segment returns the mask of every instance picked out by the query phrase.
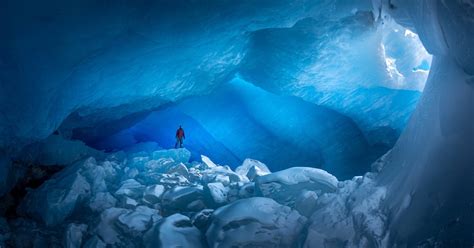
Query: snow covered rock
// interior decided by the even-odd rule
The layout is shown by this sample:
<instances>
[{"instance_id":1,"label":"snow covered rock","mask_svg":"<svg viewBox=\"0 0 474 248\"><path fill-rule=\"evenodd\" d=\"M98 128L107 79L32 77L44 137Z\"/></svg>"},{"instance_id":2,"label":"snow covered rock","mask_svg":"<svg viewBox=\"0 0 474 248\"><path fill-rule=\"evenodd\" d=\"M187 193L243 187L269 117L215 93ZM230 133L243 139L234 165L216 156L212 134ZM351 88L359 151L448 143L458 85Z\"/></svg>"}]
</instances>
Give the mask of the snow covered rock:
<instances>
[{"instance_id":1,"label":"snow covered rock","mask_svg":"<svg viewBox=\"0 0 474 248\"><path fill-rule=\"evenodd\" d=\"M335 192L337 188L338 182L337 178L323 170L315 168L305 167L295 167L263 176L257 177L255 187L256 185L256 194L262 196L271 198L282 204L290 206L294 206L295 200L303 190L309 190L322 193L331 192Z\"/></svg>"},{"instance_id":2,"label":"snow covered rock","mask_svg":"<svg viewBox=\"0 0 474 248\"><path fill-rule=\"evenodd\" d=\"M153 185L146 187L146 188L143 194L143 199L148 202L152 204L158 203L160 201L161 197L165 190L164 186L162 185Z\"/></svg>"},{"instance_id":3,"label":"snow covered rock","mask_svg":"<svg viewBox=\"0 0 474 248\"><path fill-rule=\"evenodd\" d=\"M75 209L79 201L81 201L89 196L91 187L87 181L79 172L81 164L73 164L70 168L65 169L51 178L38 188L29 192L23 201L20 207L20 211L24 212L38 220L43 221L46 225L51 226L62 223L65 219L71 215Z\"/></svg>"},{"instance_id":4,"label":"snow covered rock","mask_svg":"<svg viewBox=\"0 0 474 248\"><path fill-rule=\"evenodd\" d=\"M272 199L260 197L255 197L236 201L228 205L222 207L214 211L211 225L206 234L208 243L210 247L288 247L295 246L299 241L301 233L306 221L305 217L301 216L298 212L287 207L279 204Z\"/></svg>"},{"instance_id":5,"label":"snow covered rock","mask_svg":"<svg viewBox=\"0 0 474 248\"><path fill-rule=\"evenodd\" d=\"M65 238L65 247L70 248L81 248L82 239L86 231L88 226L84 224L76 224L72 223L67 226Z\"/></svg>"},{"instance_id":6,"label":"snow covered rock","mask_svg":"<svg viewBox=\"0 0 474 248\"><path fill-rule=\"evenodd\" d=\"M162 158L170 158L174 160L174 162L181 163L187 163L189 160L191 156L191 152L184 148L183 148L178 149L160 150L153 152L152 156L154 160L156 160Z\"/></svg>"},{"instance_id":7,"label":"snow covered rock","mask_svg":"<svg viewBox=\"0 0 474 248\"><path fill-rule=\"evenodd\" d=\"M183 215L179 214L175 214L161 220L146 234L144 239L146 247L152 248L157 247L197 247L195 248L203 247L201 239L201 233L197 228L193 226L189 218Z\"/></svg>"},{"instance_id":8,"label":"snow covered rock","mask_svg":"<svg viewBox=\"0 0 474 248\"><path fill-rule=\"evenodd\" d=\"M261 176L266 175L271 173L267 166L263 163L257 160L251 159L245 159L242 165L236 168L235 171L238 174L242 176L246 176L249 180L253 181L254 180L256 176Z\"/></svg>"}]
</instances>

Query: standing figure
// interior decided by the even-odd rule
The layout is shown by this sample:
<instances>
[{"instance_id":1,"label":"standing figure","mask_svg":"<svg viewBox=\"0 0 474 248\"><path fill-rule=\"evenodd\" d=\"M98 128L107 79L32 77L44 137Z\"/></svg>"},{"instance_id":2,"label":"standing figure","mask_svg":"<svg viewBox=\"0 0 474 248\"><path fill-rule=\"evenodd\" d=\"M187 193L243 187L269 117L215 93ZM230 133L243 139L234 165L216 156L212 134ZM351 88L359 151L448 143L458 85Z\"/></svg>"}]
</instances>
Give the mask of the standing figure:
<instances>
[{"instance_id":1,"label":"standing figure","mask_svg":"<svg viewBox=\"0 0 474 248\"><path fill-rule=\"evenodd\" d=\"M183 129L180 125L176 132L176 141L175 148L178 148L178 144L179 144L179 148L182 148L183 146L183 141L185 138L185 134Z\"/></svg>"}]
</instances>

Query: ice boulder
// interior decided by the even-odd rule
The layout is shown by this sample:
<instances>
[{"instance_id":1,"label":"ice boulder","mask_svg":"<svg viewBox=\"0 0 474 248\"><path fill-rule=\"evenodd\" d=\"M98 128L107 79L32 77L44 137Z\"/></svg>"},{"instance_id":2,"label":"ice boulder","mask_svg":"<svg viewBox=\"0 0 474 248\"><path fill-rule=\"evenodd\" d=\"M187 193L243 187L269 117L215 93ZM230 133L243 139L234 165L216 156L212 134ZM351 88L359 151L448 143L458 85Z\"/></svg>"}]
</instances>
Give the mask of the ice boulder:
<instances>
[{"instance_id":1,"label":"ice boulder","mask_svg":"<svg viewBox=\"0 0 474 248\"><path fill-rule=\"evenodd\" d=\"M199 230L204 231L208 228L212 219L212 215L214 211L214 209L204 209L199 212L195 214L192 218L192 224L198 228Z\"/></svg>"},{"instance_id":2,"label":"ice boulder","mask_svg":"<svg viewBox=\"0 0 474 248\"><path fill-rule=\"evenodd\" d=\"M121 228L125 233L129 233L133 236L138 236L148 229L152 226L154 222L153 220L158 220L160 217L157 210L149 208L145 206L139 206L132 212L124 213L118 217L117 226Z\"/></svg>"},{"instance_id":3,"label":"ice boulder","mask_svg":"<svg viewBox=\"0 0 474 248\"><path fill-rule=\"evenodd\" d=\"M135 199L142 195L145 188L145 186L144 186L133 179L129 179L122 182L120 187L115 193L116 196L127 196Z\"/></svg>"},{"instance_id":4,"label":"ice boulder","mask_svg":"<svg viewBox=\"0 0 474 248\"><path fill-rule=\"evenodd\" d=\"M205 208L203 190L202 186L176 186L170 190L166 191L162 198L162 206L165 213L173 213L185 211L192 211L196 212L201 210Z\"/></svg>"},{"instance_id":5,"label":"ice boulder","mask_svg":"<svg viewBox=\"0 0 474 248\"><path fill-rule=\"evenodd\" d=\"M100 221L95 230L95 231L99 236L106 244L110 244L112 245L121 242L121 238L120 231L116 225L118 217L124 214L130 213L130 210L119 208L111 208L102 212L100 216Z\"/></svg>"},{"instance_id":6,"label":"ice boulder","mask_svg":"<svg viewBox=\"0 0 474 248\"><path fill-rule=\"evenodd\" d=\"M174 214L159 221L146 235L144 239L145 241L145 246L150 248L159 247L195 247L197 248L202 247L201 234L199 230L191 224L191 220L187 217L183 215L179 214Z\"/></svg>"},{"instance_id":7,"label":"ice boulder","mask_svg":"<svg viewBox=\"0 0 474 248\"><path fill-rule=\"evenodd\" d=\"M337 189L338 182L337 178L323 170L315 168L305 167L294 167L263 176L257 177L256 182L256 194L262 196L274 199L282 204L290 206L294 206L297 197L305 190L309 190L321 193L331 192L335 192Z\"/></svg>"},{"instance_id":8,"label":"ice boulder","mask_svg":"<svg viewBox=\"0 0 474 248\"><path fill-rule=\"evenodd\" d=\"M189 172L187 168L183 163L180 163L176 165L171 167L167 172L169 174L177 174L183 176L187 178L189 178Z\"/></svg>"},{"instance_id":9,"label":"ice boulder","mask_svg":"<svg viewBox=\"0 0 474 248\"><path fill-rule=\"evenodd\" d=\"M99 213L106 209L114 207L116 205L117 201L109 192L99 192L90 198L89 203L88 205L91 210L95 212L99 212Z\"/></svg>"},{"instance_id":10,"label":"ice boulder","mask_svg":"<svg viewBox=\"0 0 474 248\"><path fill-rule=\"evenodd\" d=\"M201 155L201 159L204 164L207 165L208 168L213 168L218 166L208 157L204 155Z\"/></svg>"},{"instance_id":11,"label":"ice boulder","mask_svg":"<svg viewBox=\"0 0 474 248\"><path fill-rule=\"evenodd\" d=\"M324 247L328 245L347 247L387 247L387 218L382 205L386 197L386 188L377 186L375 182L369 178L370 172L368 175L341 182L337 193L333 193L325 194L318 198L317 203L317 208L312 215L309 221L308 232L304 247Z\"/></svg>"},{"instance_id":12,"label":"ice boulder","mask_svg":"<svg viewBox=\"0 0 474 248\"><path fill-rule=\"evenodd\" d=\"M76 224L72 223L67 226L65 238L65 247L70 248L79 248L81 247L82 239L86 231L88 226L84 224Z\"/></svg>"},{"instance_id":13,"label":"ice boulder","mask_svg":"<svg viewBox=\"0 0 474 248\"><path fill-rule=\"evenodd\" d=\"M153 185L146 187L146 188L143 195L143 199L149 203L154 204L158 203L160 200L162 195L165 190L164 186L162 185Z\"/></svg>"},{"instance_id":14,"label":"ice boulder","mask_svg":"<svg viewBox=\"0 0 474 248\"><path fill-rule=\"evenodd\" d=\"M203 180L208 183L211 182L220 182L226 185L230 184L231 182L235 182L248 181L247 177L238 174L231 170L229 166L223 166L215 164L211 159L201 154L201 158L205 166L202 171L203 173Z\"/></svg>"},{"instance_id":15,"label":"ice boulder","mask_svg":"<svg viewBox=\"0 0 474 248\"><path fill-rule=\"evenodd\" d=\"M208 243L210 247L292 247L297 245L300 240L301 233L306 221L305 217L301 216L298 212L280 204L269 198L257 197L242 199L220 208L214 211L212 222L206 234Z\"/></svg>"},{"instance_id":16,"label":"ice boulder","mask_svg":"<svg viewBox=\"0 0 474 248\"><path fill-rule=\"evenodd\" d=\"M208 197L210 202L212 202L215 206L219 206L225 204L227 201L227 197L229 190L229 188L225 187L222 183L218 182L213 182L215 183L208 183L204 189L205 191L206 196Z\"/></svg>"},{"instance_id":17,"label":"ice boulder","mask_svg":"<svg viewBox=\"0 0 474 248\"><path fill-rule=\"evenodd\" d=\"M266 175L271 173L267 166L263 163L257 160L251 159L245 159L242 165L236 168L235 171L238 174L242 176L246 176L249 180L253 181L257 176L261 176Z\"/></svg>"},{"instance_id":18,"label":"ice boulder","mask_svg":"<svg viewBox=\"0 0 474 248\"><path fill-rule=\"evenodd\" d=\"M187 163L191 157L191 152L184 148L183 148L178 149L160 150L159 150L152 153L152 157L156 160L162 158L172 158L175 162L182 163Z\"/></svg>"},{"instance_id":19,"label":"ice boulder","mask_svg":"<svg viewBox=\"0 0 474 248\"><path fill-rule=\"evenodd\" d=\"M62 223L64 220L72 214L79 202L89 197L91 188L89 183L87 181L79 172L82 164L78 163L69 168L65 169L51 178L38 188L29 192L23 201L20 207L20 212L23 212L34 218L43 222L47 225L51 226Z\"/></svg>"}]
</instances>

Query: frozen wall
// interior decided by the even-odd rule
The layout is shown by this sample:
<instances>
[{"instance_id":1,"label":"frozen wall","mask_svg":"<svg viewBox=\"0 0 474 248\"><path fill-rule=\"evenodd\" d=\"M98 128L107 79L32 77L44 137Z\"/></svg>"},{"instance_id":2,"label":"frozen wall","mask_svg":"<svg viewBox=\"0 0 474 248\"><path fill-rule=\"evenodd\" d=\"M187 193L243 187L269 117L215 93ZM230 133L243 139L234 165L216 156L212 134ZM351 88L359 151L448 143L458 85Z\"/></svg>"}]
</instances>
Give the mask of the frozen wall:
<instances>
[{"instance_id":1,"label":"frozen wall","mask_svg":"<svg viewBox=\"0 0 474 248\"><path fill-rule=\"evenodd\" d=\"M341 178L348 178L367 171L371 162L384 153L386 149L381 150L370 146L362 133L351 119L325 107L319 107L295 97L282 97L265 91L237 77L220 87L210 95L188 99L176 105L154 112L144 119L126 130L107 136L93 136L88 138L88 143L99 149L123 149L139 142L154 141L166 148L172 148L175 144L174 134L177 127L182 124L186 132L185 147L193 153L193 157L199 160L201 154L205 154L217 162L235 167L241 164L244 159L249 158L257 159L267 164L271 170L279 170L295 166L306 166L322 168ZM88 134L97 133L92 130L87 130Z\"/></svg>"},{"instance_id":2,"label":"frozen wall","mask_svg":"<svg viewBox=\"0 0 474 248\"><path fill-rule=\"evenodd\" d=\"M300 21L290 28L265 29L252 33L250 49L242 63L241 70L243 77L263 88L280 94L297 96L307 101L333 109L352 118L363 131L372 144L382 144L391 147L406 124L422 90L428 74L431 57L422 46L417 35L400 26L391 20L375 21L371 12L355 12L354 15L341 18L328 17L315 19L308 18Z\"/></svg>"},{"instance_id":3,"label":"frozen wall","mask_svg":"<svg viewBox=\"0 0 474 248\"><path fill-rule=\"evenodd\" d=\"M88 122L117 119L134 112L152 109L166 102L177 100L185 96L207 93L236 67L243 55L248 33L266 27L290 26L298 19L309 14L317 3L310 1L242 1L236 2L208 1L204 3L186 0L172 1L66 1L7 1L0 2L0 109L0 148L14 150L28 143L46 137L54 131L68 115L74 112L79 116L90 116Z\"/></svg>"},{"instance_id":4,"label":"frozen wall","mask_svg":"<svg viewBox=\"0 0 474 248\"><path fill-rule=\"evenodd\" d=\"M388 162L379 179L380 184L388 186L388 197L385 204L390 213L390 239L392 243L414 245L423 240L429 244L430 239L438 245L449 247L462 246L472 242L473 219L472 206L474 199L474 190L472 186L474 175L474 117L474 89L472 84L474 59L472 47L474 40L474 1L405 1L387 2L380 3L382 15L389 14L402 24L418 33L426 48L434 54L434 61L423 96L407 128L389 156Z\"/></svg>"}]
</instances>

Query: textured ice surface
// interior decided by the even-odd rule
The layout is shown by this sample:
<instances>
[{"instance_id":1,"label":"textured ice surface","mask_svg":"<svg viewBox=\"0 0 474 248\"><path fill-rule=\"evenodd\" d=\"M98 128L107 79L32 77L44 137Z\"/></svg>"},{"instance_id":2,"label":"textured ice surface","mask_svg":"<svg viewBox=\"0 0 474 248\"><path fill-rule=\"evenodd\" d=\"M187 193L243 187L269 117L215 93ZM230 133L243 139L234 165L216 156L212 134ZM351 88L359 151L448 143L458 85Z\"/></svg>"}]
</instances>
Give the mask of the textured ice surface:
<instances>
[{"instance_id":1,"label":"textured ice surface","mask_svg":"<svg viewBox=\"0 0 474 248\"><path fill-rule=\"evenodd\" d=\"M177 100L187 96L209 92L213 87L234 71L244 54L249 32L267 27L279 27L292 25L299 18L309 15L318 3L302 0L292 3L282 0L266 2L243 1L229 4L213 1L206 3L182 1L130 2L117 2L106 7L100 2L84 2L79 0L67 3L51 1L29 4L27 9L21 2L3 3L1 8L0 35L10 39L2 39L0 56L1 111L0 124L1 148L13 144L23 144L32 140L45 138L57 128L65 118L72 113L68 127L93 125L105 120L118 119L128 114L154 108L164 103ZM29 68L27 73L21 68Z\"/></svg>"},{"instance_id":2,"label":"textured ice surface","mask_svg":"<svg viewBox=\"0 0 474 248\"><path fill-rule=\"evenodd\" d=\"M257 160L251 159L245 159L241 166L237 167L235 170L236 173L243 176L246 176L248 179L253 181L257 176L262 176L271 173L270 171L265 164Z\"/></svg>"},{"instance_id":3,"label":"textured ice surface","mask_svg":"<svg viewBox=\"0 0 474 248\"><path fill-rule=\"evenodd\" d=\"M293 206L298 196L304 193L305 190L317 191L319 193L334 192L337 188L338 180L332 175L320 169L304 167L294 167L285 170L276 172L263 176L257 177L255 185L256 185L256 193L259 195L272 198L283 204Z\"/></svg>"},{"instance_id":4,"label":"textured ice surface","mask_svg":"<svg viewBox=\"0 0 474 248\"><path fill-rule=\"evenodd\" d=\"M72 214L79 202L85 197L90 194L91 187L85 177L79 173L80 168L80 164L76 164L62 171L44 184L39 188L29 192L25 198L20 209L29 215L43 222L48 225L56 225L61 223Z\"/></svg>"},{"instance_id":5,"label":"textured ice surface","mask_svg":"<svg viewBox=\"0 0 474 248\"><path fill-rule=\"evenodd\" d=\"M279 204L272 199L259 197L255 197L236 201L213 212L213 220L206 234L209 246L214 247L237 247L241 246L262 247L266 246L271 247L287 247L297 244L306 219L290 208Z\"/></svg>"},{"instance_id":6,"label":"textured ice surface","mask_svg":"<svg viewBox=\"0 0 474 248\"><path fill-rule=\"evenodd\" d=\"M164 147L174 147L175 143L174 133L177 126L182 125L187 134L184 144L192 153L192 158L197 160L201 154L206 154L219 163L229 165L234 168L241 164L246 157L254 158L272 166L270 169L277 170L295 166L312 166L322 168L342 178L348 178L367 171L370 163L380 155L380 151L370 146L369 142L353 120L327 108L317 106L294 97L282 97L265 91L237 77L221 87L211 95L186 100L175 106L154 112L133 126L91 145L101 148L114 148L135 144L136 140L147 141L156 140ZM389 133L387 139L395 139L398 135ZM387 136L382 134L377 137Z\"/></svg>"},{"instance_id":7,"label":"textured ice surface","mask_svg":"<svg viewBox=\"0 0 474 248\"><path fill-rule=\"evenodd\" d=\"M146 240L146 247L198 247L196 248L202 247L201 234L199 230L191 224L191 220L187 217L183 215L179 214L175 214L165 218L154 226L148 234L148 240Z\"/></svg>"},{"instance_id":8,"label":"textured ice surface","mask_svg":"<svg viewBox=\"0 0 474 248\"><path fill-rule=\"evenodd\" d=\"M98 158L104 156L101 152L86 146L83 142L68 140L58 135L52 135L44 140L25 147L16 160L22 160L28 163L31 163L43 165L68 165L85 158L91 157L92 156Z\"/></svg>"},{"instance_id":9,"label":"textured ice surface","mask_svg":"<svg viewBox=\"0 0 474 248\"><path fill-rule=\"evenodd\" d=\"M280 227L263 228L265 221L255 223L261 216L284 217L291 213L311 216L298 233L299 244L310 246L389 247L472 247L472 203L473 123L474 25L472 0L372 1L377 19L362 11L370 7L369 1L301 1L264 1L212 2L175 1L169 3L119 2L105 5L101 2L82 1L25 3L21 1L3 1L0 10L0 144L2 157L14 155L26 145L46 138L60 126L59 131L64 137L81 136L89 131L96 134L123 132L121 138L142 143L125 130L144 118L144 112L184 98L210 92L210 97L237 72L248 81L276 94L297 96L312 104L335 110L355 122L369 145L380 144L386 148L393 144L411 113L431 61L425 52L409 54L404 52L420 46L414 32L434 58L424 94L405 131L381 166L379 175L370 174L340 183L334 192L302 191L289 203L268 198L253 198L252 185L225 166L217 165L211 168L199 162L187 163L188 175L179 175L183 170L167 173L170 168L183 168L172 158L156 158L148 152L137 155L119 153L97 163L68 167L40 187L29 191L20 209L24 217L10 221L11 237L10 244L38 247L65 242L65 227L72 223L90 226L83 238L86 248L108 244L124 247L149 240L141 237L141 233L119 225L118 218L143 206L159 210L162 215L181 210L178 223L172 219L153 229L174 234L155 241L185 245L205 237L213 243L227 237L237 242L261 242L259 237L249 241L238 232L271 234L265 238L279 245L293 239L294 229L283 228L288 239L278 240ZM113 208L88 212L90 200L105 192L114 193L130 178L145 186L160 184L184 209L174 209L172 204L151 204L143 200L143 194L122 195ZM205 209L211 208L203 185L218 182L229 188L227 196L229 204L218 209L208 218L214 232L224 235L207 237ZM197 126L213 149L223 144L206 130L232 136L209 124ZM219 214L229 220L252 216L250 221L238 222L221 229L217 227ZM255 216L255 208L247 211L249 199L261 199L253 204L274 207L257 209L265 214ZM183 214L198 215L204 219L199 229ZM248 99L246 112L265 116ZM231 154L229 161L239 162L247 157ZM4 167L0 179L10 178L9 169ZM222 148L217 153L224 157L233 152ZM388 14L410 31L393 24ZM197 123L198 118L188 116L189 123ZM271 223L289 224L284 218ZM224 101L213 101L211 105L219 107ZM255 139L249 141L235 143L252 145ZM281 185L283 191L296 185ZM262 118L270 123L276 119ZM91 170L95 165L103 169Z\"/></svg>"}]
</instances>

